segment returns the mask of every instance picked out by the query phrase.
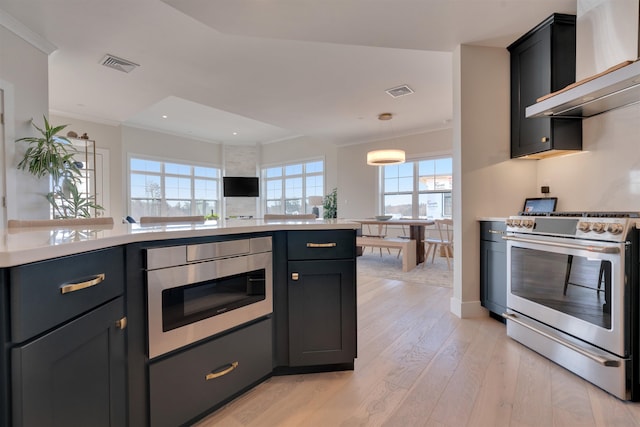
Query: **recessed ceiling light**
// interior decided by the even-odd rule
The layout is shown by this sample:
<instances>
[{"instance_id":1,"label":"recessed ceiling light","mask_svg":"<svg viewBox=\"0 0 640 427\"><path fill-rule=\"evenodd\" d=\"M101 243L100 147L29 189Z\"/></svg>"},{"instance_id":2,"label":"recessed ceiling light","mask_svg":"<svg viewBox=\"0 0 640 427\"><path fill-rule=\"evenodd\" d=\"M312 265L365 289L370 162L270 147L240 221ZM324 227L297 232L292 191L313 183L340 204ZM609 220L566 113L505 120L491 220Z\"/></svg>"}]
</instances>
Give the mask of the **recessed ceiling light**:
<instances>
[{"instance_id":1,"label":"recessed ceiling light","mask_svg":"<svg viewBox=\"0 0 640 427\"><path fill-rule=\"evenodd\" d=\"M166 115L162 115L163 120L164 119L168 118L168 116Z\"/></svg>"},{"instance_id":2,"label":"recessed ceiling light","mask_svg":"<svg viewBox=\"0 0 640 427\"><path fill-rule=\"evenodd\" d=\"M237 135L239 133L237 132L233 132L233 135Z\"/></svg>"}]
</instances>

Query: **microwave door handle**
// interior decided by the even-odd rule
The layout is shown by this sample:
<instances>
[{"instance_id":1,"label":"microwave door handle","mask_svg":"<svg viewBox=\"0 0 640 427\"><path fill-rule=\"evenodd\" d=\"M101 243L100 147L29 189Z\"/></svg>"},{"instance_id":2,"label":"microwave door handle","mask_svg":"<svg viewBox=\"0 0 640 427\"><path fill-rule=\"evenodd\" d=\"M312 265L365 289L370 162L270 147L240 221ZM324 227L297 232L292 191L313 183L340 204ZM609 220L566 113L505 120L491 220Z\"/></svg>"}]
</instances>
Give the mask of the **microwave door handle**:
<instances>
[{"instance_id":1,"label":"microwave door handle","mask_svg":"<svg viewBox=\"0 0 640 427\"><path fill-rule=\"evenodd\" d=\"M541 241L533 239L528 239L519 237L511 236L503 236L503 239L512 241L516 242L527 243L531 243L552 246L571 249L585 250L591 252L597 253L612 254L616 254L620 253L620 248L616 246L604 246L606 247L585 245L551 241Z\"/></svg>"}]
</instances>

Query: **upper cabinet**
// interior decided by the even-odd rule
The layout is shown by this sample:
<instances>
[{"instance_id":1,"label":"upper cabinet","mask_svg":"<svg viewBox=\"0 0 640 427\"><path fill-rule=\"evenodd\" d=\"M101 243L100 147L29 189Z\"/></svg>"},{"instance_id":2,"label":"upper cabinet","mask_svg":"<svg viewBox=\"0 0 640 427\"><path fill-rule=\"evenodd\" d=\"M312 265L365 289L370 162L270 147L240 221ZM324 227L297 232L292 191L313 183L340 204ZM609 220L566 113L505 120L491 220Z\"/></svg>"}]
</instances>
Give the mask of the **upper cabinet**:
<instances>
[{"instance_id":1,"label":"upper cabinet","mask_svg":"<svg viewBox=\"0 0 640 427\"><path fill-rule=\"evenodd\" d=\"M582 149L582 124L580 120L562 118L526 118L526 107L536 103L536 99L564 88L575 81L576 23L574 15L554 14L508 47L510 53L511 81L511 158L523 157L539 159L569 152Z\"/></svg>"}]
</instances>

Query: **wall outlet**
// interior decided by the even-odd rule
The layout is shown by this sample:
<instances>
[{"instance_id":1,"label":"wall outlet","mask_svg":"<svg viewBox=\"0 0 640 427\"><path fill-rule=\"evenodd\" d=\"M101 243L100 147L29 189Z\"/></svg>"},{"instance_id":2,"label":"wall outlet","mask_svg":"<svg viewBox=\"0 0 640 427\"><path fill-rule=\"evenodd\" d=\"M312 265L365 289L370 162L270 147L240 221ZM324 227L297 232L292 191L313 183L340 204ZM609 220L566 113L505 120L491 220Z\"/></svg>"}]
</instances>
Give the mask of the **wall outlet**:
<instances>
[{"instance_id":1,"label":"wall outlet","mask_svg":"<svg viewBox=\"0 0 640 427\"><path fill-rule=\"evenodd\" d=\"M542 194L546 194L550 193L550 187L548 186L541 186L541 190L540 190Z\"/></svg>"}]
</instances>

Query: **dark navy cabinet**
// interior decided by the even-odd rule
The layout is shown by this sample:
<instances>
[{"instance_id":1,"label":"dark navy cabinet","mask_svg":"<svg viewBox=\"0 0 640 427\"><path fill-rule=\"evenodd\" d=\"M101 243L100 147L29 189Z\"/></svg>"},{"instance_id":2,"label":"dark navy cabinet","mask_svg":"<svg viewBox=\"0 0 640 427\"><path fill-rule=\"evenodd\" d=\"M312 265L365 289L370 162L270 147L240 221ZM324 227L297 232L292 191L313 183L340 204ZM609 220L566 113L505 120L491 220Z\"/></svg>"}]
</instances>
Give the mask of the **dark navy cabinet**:
<instances>
[{"instance_id":1,"label":"dark navy cabinet","mask_svg":"<svg viewBox=\"0 0 640 427\"><path fill-rule=\"evenodd\" d=\"M525 108L535 103L538 98L561 89L575 81L576 33L574 15L554 14L508 47L510 53L511 99L511 158L526 156L541 158L568 150L580 150L582 146L582 123L580 119L554 118L525 118Z\"/></svg>"},{"instance_id":2,"label":"dark navy cabinet","mask_svg":"<svg viewBox=\"0 0 640 427\"><path fill-rule=\"evenodd\" d=\"M288 232L288 315L289 367L302 367L344 364L348 367L352 367L356 356L356 275L355 252L355 230L333 230L329 231Z\"/></svg>"},{"instance_id":3,"label":"dark navy cabinet","mask_svg":"<svg viewBox=\"0 0 640 427\"><path fill-rule=\"evenodd\" d=\"M6 285L6 269L0 269L0 426L10 426L10 388L11 384L9 379L11 376L9 365L9 331L10 327L9 318L8 293L8 288Z\"/></svg>"},{"instance_id":4,"label":"dark navy cabinet","mask_svg":"<svg viewBox=\"0 0 640 427\"><path fill-rule=\"evenodd\" d=\"M122 247L107 249L14 267L8 269L8 294L11 326L10 351L11 377L11 426L126 426L126 388L125 330L126 324L124 301L124 260Z\"/></svg>"},{"instance_id":5,"label":"dark navy cabinet","mask_svg":"<svg viewBox=\"0 0 640 427\"><path fill-rule=\"evenodd\" d=\"M502 237L506 229L506 224L502 221L481 221L480 260L480 274L481 304L496 316L500 317L506 310L507 288L507 275L506 242Z\"/></svg>"},{"instance_id":6,"label":"dark navy cabinet","mask_svg":"<svg viewBox=\"0 0 640 427\"><path fill-rule=\"evenodd\" d=\"M116 326L116 320L123 317L124 303L120 297L63 326L29 343L12 349L13 393L13 425L38 427L77 426L105 427L126 425L125 360L124 332Z\"/></svg>"},{"instance_id":7,"label":"dark navy cabinet","mask_svg":"<svg viewBox=\"0 0 640 427\"><path fill-rule=\"evenodd\" d=\"M149 370L150 425L156 427L173 427L182 425L200 415L206 413L221 403L228 400L271 374L272 368L272 328L271 319L267 318L172 356L151 364Z\"/></svg>"}]
</instances>

